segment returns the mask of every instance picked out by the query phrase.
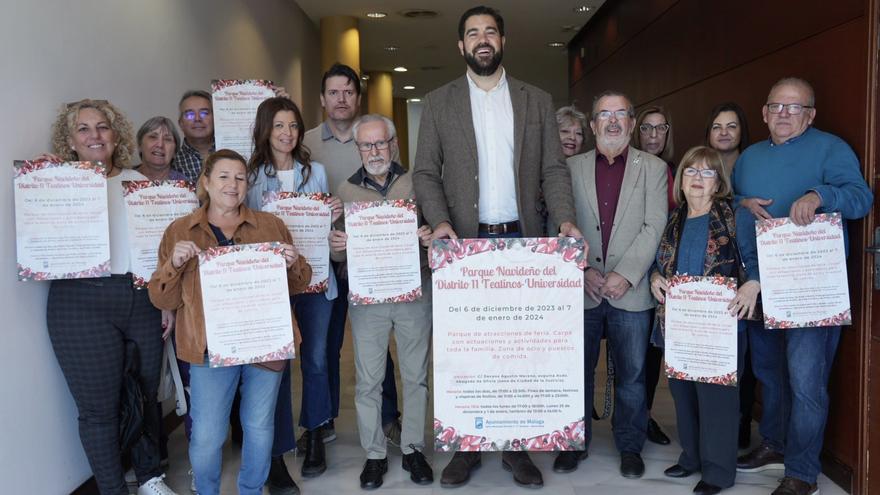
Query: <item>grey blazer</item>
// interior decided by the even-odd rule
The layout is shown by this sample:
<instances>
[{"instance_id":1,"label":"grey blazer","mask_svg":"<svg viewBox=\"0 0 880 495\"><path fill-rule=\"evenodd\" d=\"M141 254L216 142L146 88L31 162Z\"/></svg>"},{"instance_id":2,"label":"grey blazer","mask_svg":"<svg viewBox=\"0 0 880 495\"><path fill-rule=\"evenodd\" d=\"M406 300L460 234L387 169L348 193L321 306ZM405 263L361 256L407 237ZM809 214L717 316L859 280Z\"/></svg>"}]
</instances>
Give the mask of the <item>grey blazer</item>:
<instances>
[{"instance_id":1,"label":"grey blazer","mask_svg":"<svg viewBox=\"0 0 880 495\"><path fill-rule=\"evenodd\" d=\"M428 223L434 228L441 222L449 222L460 238L474 238L478 236L479 175L476 140L473 125L467 76L463 76L427 94L422 112L413 176L416 199ZM575 222L570 173L564 162L552 100L547 92L507 76L514 117L514 160L519 220L524 237L546 236L542 215L543 205L540 198L542 188L549 215L547 229L550 235L555 235L561 222Z\"/></svg>"},{"instance_id":2,"label":"grey blazer","mask_svg":"<svg viewBox=\"0 0 880 495\"><path fill-rule=\"evenodd\" d=\"M654 155L630 147L620 193L607 250L607 259L602 259L602 243L595 178L595 150L568 158L567 163L571 171L578 224L589 246L589 266L603 273L615 272L624 277L632 286L621 299L607 301L614 307L629 311L642 311L654 307L656 303L651 295L648 273L654 261L661 236L666 224L668 204L666 163ZM597 307L597 303L585 295L585 310Z\"/></svg>"}]
</instances>

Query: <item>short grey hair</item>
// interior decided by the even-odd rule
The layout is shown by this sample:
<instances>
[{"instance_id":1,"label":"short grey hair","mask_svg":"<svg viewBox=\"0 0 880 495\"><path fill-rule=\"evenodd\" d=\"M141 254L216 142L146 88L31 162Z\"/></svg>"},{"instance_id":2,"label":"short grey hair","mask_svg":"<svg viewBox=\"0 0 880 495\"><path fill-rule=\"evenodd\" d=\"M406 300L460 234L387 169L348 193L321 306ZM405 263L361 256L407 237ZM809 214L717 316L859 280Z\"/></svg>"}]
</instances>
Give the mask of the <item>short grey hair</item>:
<instances>
[{"instance_id":1,"label":"short grey hair","mask_svg":"<svg viewBox=\"0 0 880 495\"><path fill-rule=\"evenodd\" d=\"M149 133L162 127L164 127L169 131L173 138L175 143L175 154L179 151L180 145L180 136L173 122L169 118L162 116L156 116L149 119L141 126L136 135L136 142L139 150L143 138Z\"/></svg>"},{"instance_id":2,"label":"short grey hair","mask_svg":"<svg viewBox=\"0 0 880 495\"><path fill-rule=\"evenodd\" d=\"M579 124L585 130L587 126L587 118L585 114L577 109L574 105L570 105L559 108L556 112L556 117L557 125L561 127L565 122L570 122Z\"/></svg>"},{"instance_id":3,"label":"short grey hair","mask_svg":"<svg viewBox=\"0 0 880 495\"><path fill-rule=\"evenodd\" d=\"M396 128L392 120L380 114L373 113L373 114L364 115L355 120L352 127L352 131L355 141L357 141L358 131L359 127L363 124L371 122L383 122L385 125L389 141L396 137Z\"/></svg>"},{"instance_id":4,"label":"short grey hair","mask_svg":"<svg viewBox=\"0 0 880 495\"><path fill-rule=\"evenodd\" d=\"M632 101L627 95L619 91L610 89L602 92L595 96L592 103L591 114L590 120L595 120L596 114L597 114L596 110L598 103L602 98L615 96L624 98L626 100L628 113L630 118L635 118L635 113Z\"/></svg>"},{"instance_id":5,"label":"short grey hair","mask_svg":"<svg viewBox=\"0 0 880 495\"><path fill-rule=\"evenodd\" d=\"M192 97L198 97L206 99L208 102L212 103L212 98L211 94L204 90L191 89L185 92L181 97L179 101L178 108L182 105L184 101Z\"/></svg>"},{"instance_id":6,"label":"short grey hair","mask_svg":"<svg viewBox=\"0 0 880 495\"><path fill-rule=\"evenodd\" d=\"M768 94L768 104L769 102L769 98L773 91L782 86L798 86L807 92L807 106L815 106L815 93L811 84L804 79L797 77L784 77L773 84Z\"/></svg>"}]
</instances>

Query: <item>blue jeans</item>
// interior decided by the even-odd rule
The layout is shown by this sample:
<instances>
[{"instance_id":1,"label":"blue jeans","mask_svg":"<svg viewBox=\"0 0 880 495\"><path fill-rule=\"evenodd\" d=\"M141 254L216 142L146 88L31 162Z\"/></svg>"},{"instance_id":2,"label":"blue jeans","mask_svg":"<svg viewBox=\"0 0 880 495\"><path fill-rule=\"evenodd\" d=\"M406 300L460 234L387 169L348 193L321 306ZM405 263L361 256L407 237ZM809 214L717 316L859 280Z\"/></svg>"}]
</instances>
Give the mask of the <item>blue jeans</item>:
<instances>
[{"instance_id":1,"label":"blue jeans","mask_svg":"<svg viewBox=\"0 0 880 495\"><path fill-rule=\"evenodd\" d=\"M827 384L840 336L841 326L829 327L770 330L752 327L749 334L751 347L753 370L762 387L763 412L759 430L765 442L773 449L784 454L785 462L785 475L814 484L821 470L819 456L822 447L829 402Z\"/></svg>"},{"instance_id":2,"label":"blue jeans","mask_svg":"<svg viewBox=\"0 0 880 495\"><path fill-rule=\"evenodd\" d=\"M229 415L236 389L240 388L241 398L240 415L243 432L242 458L238 479L238 491L240 495L260 495L268 475L274 429L274 411L282 374L252 365L210 368L206 365L192 365L190 369L192 434L189 449L189 455L198 491L202 495L219 495L222 465L222 448L226 438L229 425Z\"/></svg>"},{"instance_id":3,"label":"blue jeans","mask_svg":"<svg viewBox=\"0 0 880 495\"><path fill-rule=\"evenodd\" d=\"M329 375L331 410L332 418L338 417L339 413L340 381L340 354L344 339L345 322L348 309L348 277L337 276L338 290L339 296L334 300L327 338L327 359ZM387 358L385 378L382 384L382 425L387 424L397 420L400 416L393 359L389 350ZM338 270L339 264L333 262L332 270Z\"/></svg>"},{"instance_id":4,"label":"blue jeans","mask_svg":"<svg viewBox=\"0 0 880 495\"><path fill-rule=\"evenodd\" d=\"M292 404L291 375L291 367L290 360L287 360L285 367L282 371L277 401L274 414L274 436L272 450L272 456L277 457L294 450L296 446L296 441L294 428Z\"/></svg>"},{"instance_id":5,"label":"blue jeans","mask_svg":"<svg viewBox=\"0 0 880 495\"><path fill-rule=\"evenodd\" d=\"M645 383L645 363L650 325L650 310L632 312L615 308L603 299L599 306L584 311L585 403L585 418L587 443L592 439L591 411L595 386L594 381L595 369L599 355L601 337L604 329L611 349L615 370L615 402L612 424L614 438L617 449L620 453L640 453L645 443L648 416Z\"/></svg>"},{"instance_id":6,"label":"blue jeans","mask_svg":"<svg viewBox=\"0 0 880 495\"><path fill-rule=\"evenodd\" d=\"M324 293L300 294L293 297L294 311L302 336L299 359L303 378L303 387L300 420L299 425L311 431L333 418L331 402L328 359L328 333L334 301L327 300ZM287 395L279 399L290 401L290 387L280 392Z\"/></svg>"}]
</instances>

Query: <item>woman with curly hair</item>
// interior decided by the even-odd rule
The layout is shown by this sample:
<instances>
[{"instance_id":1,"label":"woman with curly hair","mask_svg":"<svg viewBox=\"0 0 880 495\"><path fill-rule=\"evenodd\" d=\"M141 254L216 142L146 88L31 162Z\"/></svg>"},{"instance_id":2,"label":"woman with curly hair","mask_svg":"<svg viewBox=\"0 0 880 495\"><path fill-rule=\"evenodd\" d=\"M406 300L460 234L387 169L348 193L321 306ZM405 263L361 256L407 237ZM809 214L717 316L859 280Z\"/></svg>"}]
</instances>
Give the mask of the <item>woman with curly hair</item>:
<instances>
[{"instance_id":1,"label":"woman with curly hair","mask_svg":"<svg viewBox=\"0 0 880 495\"><path fill-rule=\"evenodd\" d=\"M304 123L298 106L287 97L280 96L265 100L258 108L253 133L253 153L248 165L249 190L247 196L247 206L255 210L261 210L263 193L269 191L280 191L302 193L329 193L326 171L322 164L311 161L308 149L303 145ZM300 363L303 376L303 385L300 424L305 430L305 452L301 471L302 477L315 477L327 470L324 449L324 427L332 420L327 349L327 338L333 302L338 292L335 277L331 269L327 292L300 294L291 298L302 336L300 351ZM276 408L276 429L272 463L268 481L272 495L293 493L294 484L284 463L283 454L295 448L291 402L289 361L283 376ZM333 222L342 214L342 202L334 197L330 204Z\"/></svg>"},{"instance_id":2,"label":"woman with curly hair","mask_svg":"<svg viewBox=\"0 0 880 495\"><path fill-rule=\"evenodd\" d=\"M165 495L175 493L163 483L158 442L160 421L157 398L163 347L162 339L173 327L173 312L161 312L152 305L146 291L133 288L127 224L123 200L122 180L147 180L144 175L132 169L131 155L135 148L131 124L117 108L107 101L86 99L65 105L61 110L53 127L53 154L41 154L38 159L57 161L87 161L103 164L106 174L110 233L111 277L57 280L51 282L47 306L47 327L55 354L78 409L79 435L101 495L125 495L129 494L123 475L120 447L120 405L125 357L126 341L134 341L140 363L139 380L144 399L144 433L132 448L131 457L139 485L138 494Z\"/></svg>"}]
</instances>

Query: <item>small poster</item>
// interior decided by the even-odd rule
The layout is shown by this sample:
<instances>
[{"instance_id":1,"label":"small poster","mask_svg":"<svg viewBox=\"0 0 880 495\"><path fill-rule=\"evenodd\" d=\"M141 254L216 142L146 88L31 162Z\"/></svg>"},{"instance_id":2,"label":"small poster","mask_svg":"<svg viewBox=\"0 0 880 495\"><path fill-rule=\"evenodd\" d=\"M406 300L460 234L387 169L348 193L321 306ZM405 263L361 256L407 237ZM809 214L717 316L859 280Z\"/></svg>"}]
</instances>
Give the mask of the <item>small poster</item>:
<instances>
[{"instance_id":1,"label":"small poster","mask_svg":"<svg viewBox=\"0 0 880 495\"><path fill-rule=\"evenodd\" d=\"M294 338L288 288L286 264L281 244L272 242L208 248L199 254L200 280L210 367L231 366L289 359L294 358Z\"/></svg>"},{"instance_id":2,"label":"small poster","mask_svg":"<svg viewBox=\"0 0 880 495\"><path fill-rule=\"evenodd\" d=\"M756 232L765 329L776 329L850 325L852 320L848 284L842 218L839 212L827 214L818 214L813 222L806 226L797 226L787 217L756 221Z\"/></svg>"},{"instance_id":3,"label":"small poster","mask_svg":"<svg viewBox=\"0 0 880 495\"><path fill-rule=\"evenodd\" d=\"M329 243L328 238L331 228L332 213L329 205L330 195L326 193L301 193L268 191L263 193L263 211L272 213L282 219L293 237L293 245L303 256L312 268L312 278L304 293L318 293L327 291L329 283Z\"/></svg>"},{"instance_id":4,"label":"small poster","mask_svg":"<svg viewBox=\"0 0 880 495\"><path fill-rule=\"evenodd\" d=\"M432 278L435 449L439 451L488 451L507 450L538 451L583 450L586 444L584 398L584 272L587 250L583 239L555 237L547 238L434 240L430 255Z\"/></svg>"},{"instance_id":5,"label":"small poster","mask_svg":"<svg viewBox=\"0 0 880 495\"><path fill-rule=\"evenodd\" d=\"M158 248L165 230L171 222L190 213L199 207L199 203L194 183L182 180L170 181L122 181L123 195L127 218L132 273L135 287L144 288L158 265Z\"/></svg>"},{"instance_id":6,"label":"small poster","mask_svg":"<svg viewBox=\"0 0 880 495\"><path fill-rule=\"evenodd\" d=\"M14 161L14 185L17 261L18 280L45 280L105 277L110 275L110 252L107 184L104 165L81 162Z\"/></svg>"},{"instance_id":7,"label":"small poster","mask_svg":"<svg viewBox=\"0 0 880 495\"><path fill-rule=\"evenodd\" d=\"M214 126L215 149L231 149L241 154L245 159L249 159L252 151L253 130L257 109L264 100L275 96L275 87L271 80L212 80L212 95Z\"/></svg>"},{"instance_id":8,"label":"small poster","mask_svg":"<svg viewBox=\"0 0 880 495\"><path fill-rule=\"evenodd\" d=\"M345 203L345 226L348 237L347 254L349 285L349 300L353 305L404 302L414 301L422 296L417 212L414 200L402 200Z\"/></svg>"},{"instance_id":9,"label":"small poster","mask_svg":"<svg viewBox=\"0 0 880 495\"><path fill-rule=\"evenodd\" d=\"M668 378L731 386L736 386L738 367L738 327L737 316L731 315L728 305L736 297L737 283L735 278L703 276L675 275L667 281L665 324L665 346L666 374Z\"/></svg>"}]
</instances>

